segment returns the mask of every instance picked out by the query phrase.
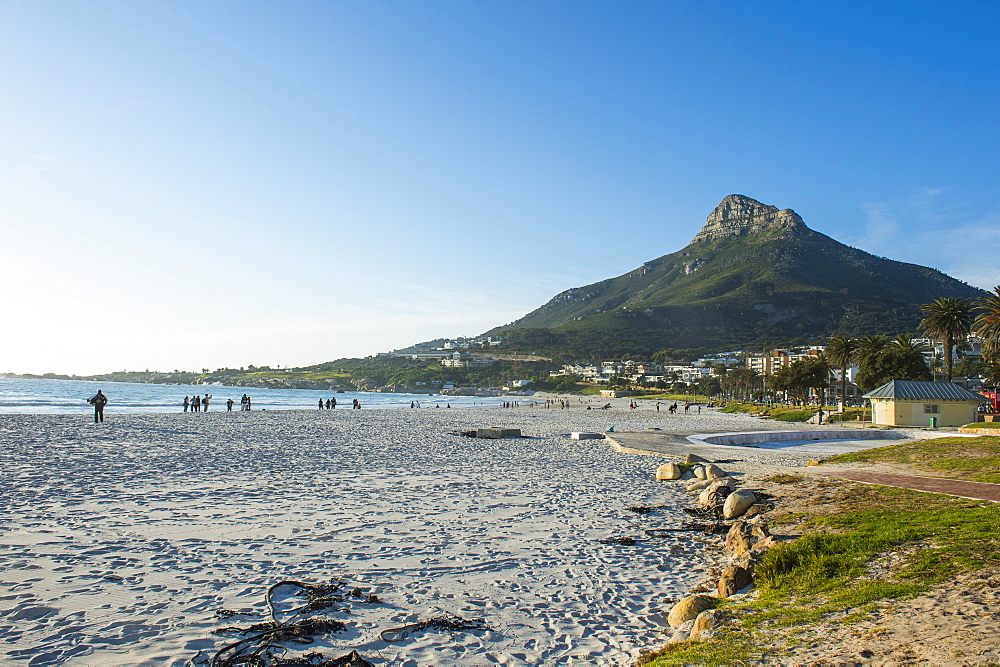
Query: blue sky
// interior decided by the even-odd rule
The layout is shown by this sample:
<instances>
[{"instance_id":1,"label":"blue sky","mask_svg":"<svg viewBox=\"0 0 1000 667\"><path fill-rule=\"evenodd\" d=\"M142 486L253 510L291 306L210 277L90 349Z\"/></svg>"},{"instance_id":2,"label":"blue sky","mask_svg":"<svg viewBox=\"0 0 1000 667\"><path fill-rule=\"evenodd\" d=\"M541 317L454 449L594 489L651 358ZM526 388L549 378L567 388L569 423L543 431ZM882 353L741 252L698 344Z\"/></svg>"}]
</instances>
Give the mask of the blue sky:
<instances>
[{"instance_id":1,"label":"blue sky","mask_svg":"<svg viewBox=\"0 0 1000 667\"><path fill-rule=\"evenodd\" d=\"M930 266L986 289L1000 283L1000 113L1000 54L994 34L1000 2L156 2L87 2L0 2L0 285L9 323L0 334L0 371L93 373L112 370L306 364L372 353L440 336L473 335L523 315L562 290L614 276L685 246L723 196L736 192L798 212L810 227L875 254Z\"/></svg>"}]
</instances>

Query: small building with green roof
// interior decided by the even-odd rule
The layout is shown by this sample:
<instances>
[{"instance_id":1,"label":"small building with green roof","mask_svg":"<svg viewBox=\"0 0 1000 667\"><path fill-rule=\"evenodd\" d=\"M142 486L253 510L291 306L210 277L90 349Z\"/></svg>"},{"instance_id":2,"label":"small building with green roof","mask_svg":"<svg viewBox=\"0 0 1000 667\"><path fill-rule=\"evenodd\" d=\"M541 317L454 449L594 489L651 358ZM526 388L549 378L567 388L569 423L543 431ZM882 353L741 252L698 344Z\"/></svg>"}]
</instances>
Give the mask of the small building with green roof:
<instances>
[{"instance_id":1,"label":"small building with green roof","mask_svg":"<svg viewBox=\"0 0 1000 667\"><path fill-rule=\"evenodd\" d=\"M862 397L871 400L873 423L892 426L960 426L976 421L978 405L985 400L980 394L949 382L937 382L893 380L867 393Z\"/></svg>"}]
</instances>

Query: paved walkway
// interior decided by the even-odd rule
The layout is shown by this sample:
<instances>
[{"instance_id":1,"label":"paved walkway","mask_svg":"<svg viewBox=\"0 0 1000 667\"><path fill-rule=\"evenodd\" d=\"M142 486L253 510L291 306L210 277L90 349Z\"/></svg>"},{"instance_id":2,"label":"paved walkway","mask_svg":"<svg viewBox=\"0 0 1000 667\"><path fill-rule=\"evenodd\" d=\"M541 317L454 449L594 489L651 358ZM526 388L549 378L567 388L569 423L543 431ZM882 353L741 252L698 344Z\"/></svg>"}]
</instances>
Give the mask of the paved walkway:
<instances>
[{"instance_id":1,"label":"paved walkway","mask_svg":"<svg viewBox=\"0 0 1000 667\"><path fill-rule=\"evenodd\" d=\"M965 498L986 500L1000 502L1000 484L996 484L917 476L875 472L844 470L825 467L814 467L807 470L810 474L820 474L847 480L860 482L956 496Z\"/></svg>"}]
</instances>

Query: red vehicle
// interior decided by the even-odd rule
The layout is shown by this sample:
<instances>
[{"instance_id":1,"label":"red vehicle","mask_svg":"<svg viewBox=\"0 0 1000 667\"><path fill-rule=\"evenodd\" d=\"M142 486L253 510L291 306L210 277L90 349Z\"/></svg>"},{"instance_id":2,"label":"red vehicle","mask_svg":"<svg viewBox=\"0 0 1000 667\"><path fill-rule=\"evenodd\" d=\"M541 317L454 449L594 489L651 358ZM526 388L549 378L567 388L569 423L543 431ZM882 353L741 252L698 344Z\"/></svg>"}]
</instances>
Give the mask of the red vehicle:
<instances>
[{"instance_id":1,"label":"red vehicle","mask_svg":"<svg viewBox=\"0 0 1000 667\"><path fill-rule=\"evenodd\" d=\"M993 388L985 388L977 392L989 400L989 404L987 407L987 411L993 414L1000 413L1000 388L995 387Z\"/></svg>"}]
</instances>

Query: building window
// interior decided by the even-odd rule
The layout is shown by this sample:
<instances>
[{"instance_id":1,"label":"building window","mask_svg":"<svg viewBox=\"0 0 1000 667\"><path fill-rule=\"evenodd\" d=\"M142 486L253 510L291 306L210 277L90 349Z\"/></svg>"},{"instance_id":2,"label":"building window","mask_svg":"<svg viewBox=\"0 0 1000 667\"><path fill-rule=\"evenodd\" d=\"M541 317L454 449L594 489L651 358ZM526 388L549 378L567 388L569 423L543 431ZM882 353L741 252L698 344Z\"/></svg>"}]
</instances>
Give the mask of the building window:
<instances>
[{"instance_id":1,"label":"building window","mask_svg":"<svg viewBox=\"0 0 1000 667\"><path fill-rule=\"evenodd\" d=\"M936 414L940 412L940 406L936 404L924 404L924 414Z\"/></svg>"}]
</instances>

